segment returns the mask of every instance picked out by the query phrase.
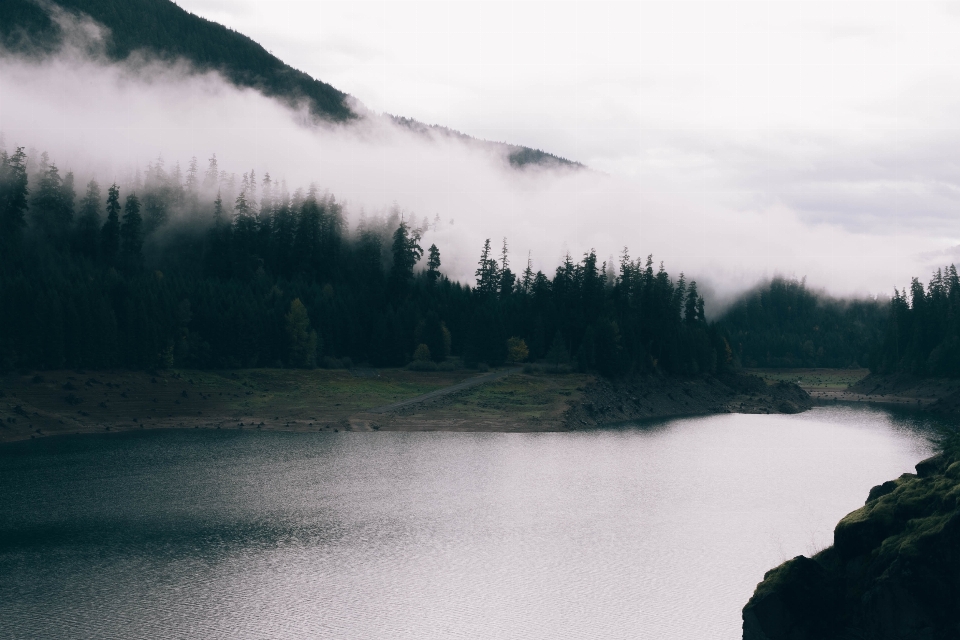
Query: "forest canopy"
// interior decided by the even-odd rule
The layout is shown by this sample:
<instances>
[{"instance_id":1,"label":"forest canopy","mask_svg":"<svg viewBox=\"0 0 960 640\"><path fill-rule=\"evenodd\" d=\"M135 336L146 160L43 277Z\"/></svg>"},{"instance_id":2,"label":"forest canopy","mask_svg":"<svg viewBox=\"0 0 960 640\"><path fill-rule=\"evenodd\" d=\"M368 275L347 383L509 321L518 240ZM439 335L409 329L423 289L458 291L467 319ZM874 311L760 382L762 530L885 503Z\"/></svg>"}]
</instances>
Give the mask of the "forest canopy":
<instances>
[{"instance_id":1,"label":"forest canopy","mask_svg":"<svg viewBox=\"0 0 960 640\"><path fill-rule=\"evenodd\" d=\"M715 322L708 324L696 282L672 276L650 256L634 260L625 248L616 264L599 263L594 250L576 260L568 254L553 273L534 272L530 261L514 270L506 237L497 245L488 239L480 249L474 283L453 282L442 274L441 247L428 242L431 225L395 210L348 225L340 201L313 185L290 191L284 182L251 171L239 177L221 170L214 154L203 166L193 157L185 169L158 159L120 184L79 183L44 153L32 158L18 148L0 153L0 359L1 369L299 366L425 366L458 360L468 366L528 361L614 376L658 371L671 374L717 373L735 367L869 367L875 372L960 377L960 283L954 266L936 272L926 288L915 278L908 292L895 290L892 299L839 300L806 288L806 282L779 278L743 295Z\"/></svg>"},{"instance_id":2,"label":"forest canopy","mask_svg":"<svg viewBox=\"0 0 960 640\"><path fill-rule=\"evenodd\" d=\"M488 239L480 251L475 284L452 282L441 273L441 248L423 245L430 228L396 212L364 219L350 230L337 198L314 187L294 190L252 171L239 178L220 169L215 155L202 168L195 157L184 170L157 160L122 184L77 183L71 171L63 174L46 153L32 159L20 148L0 155L0 223L4 231L0 280L0 367L13 368L332 366L355 363L397 367L425 357L440 363L457 356L465 363L498 365L519 356L612 375L659 370L671 373L715 372L734 363L728 343L707 324L696 283L672 277L651 258L632 260L625 249L618 265L601 264L592 250L575 261L569 254L552 275L533 270L529 261L515 273L505 238L498 251Z\"/></svg>"}]
</instances>

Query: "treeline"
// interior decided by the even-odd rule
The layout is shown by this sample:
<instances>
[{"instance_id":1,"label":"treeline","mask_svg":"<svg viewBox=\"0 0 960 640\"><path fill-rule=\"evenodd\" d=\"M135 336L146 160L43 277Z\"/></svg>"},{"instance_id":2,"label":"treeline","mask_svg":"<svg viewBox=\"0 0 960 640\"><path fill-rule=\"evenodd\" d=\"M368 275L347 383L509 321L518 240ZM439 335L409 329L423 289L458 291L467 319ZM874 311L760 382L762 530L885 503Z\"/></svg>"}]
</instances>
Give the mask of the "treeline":
<instances>
[{"instance_id":1,"label":"treeline","mask_svg":"<svg viewBox=\"0 0 960 640\"><path fill-rule=\"evenodd\" d=\"M506 240L497 254L488 240L482 249L474 287L451 281L441 274L441 251L435 244L423 249L430 227L398 214L364 219L350 231L337 199L316 189L288 191L286 186L250 172L239 179L220 170L214 156L203 173L193 159L185 172L158 161L123 184L99 185L94 179L81 187L46 157L28 158L22 148L0 154L0 368L332 366L366 363L376 366L402 366L411 362L449 364L452 356L469 365L531 360L614 375L659 370L671 373L715 372L734 364L734 354L725 338L707 323L696 283L672 278L650 258L633 261L625 250L618 265L599 264L593 251L577 262L568 256L552 276L533 271L529 262L518 273L512 270Z\"/></svg>"},{"instance_id":2,"label":"treeline","mask_svg":"<svg viewBox=\"0 0 960 640\"><path fill-rule=\"evenodd\" d=\"M870 367L873 371L881 373L906 372L923 376L960 377L960 280L955 266L951 265L945 269L938 269L926 287L916 278L912 280L910 289L901 291L895 289L890 308L890 318L882 341L874 352Z\"/></svg>"},{"instance_id":3,"label":"treeline","mask_svg":"<svg viewBox=\"0 0 960 640\"><path fill-rule=\"evenodd\" d=\"M883 335L889 314L889 301L862 299L845 300L833 298L807 288L804 280L778 278L742 296L726 310L717 323L728 337L744 367L823 367L834 368L867 367Z\"/></svg>"}]
</instances>

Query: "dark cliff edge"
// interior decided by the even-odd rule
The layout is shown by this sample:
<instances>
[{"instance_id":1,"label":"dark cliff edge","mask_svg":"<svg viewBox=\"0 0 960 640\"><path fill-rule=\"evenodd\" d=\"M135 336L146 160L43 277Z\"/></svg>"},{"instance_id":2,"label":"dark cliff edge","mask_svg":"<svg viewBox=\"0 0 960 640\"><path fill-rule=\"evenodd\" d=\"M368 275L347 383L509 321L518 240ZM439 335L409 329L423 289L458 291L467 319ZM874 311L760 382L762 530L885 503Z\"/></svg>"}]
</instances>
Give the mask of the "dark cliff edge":
<instances>
[{"instance_id":1,"label":"dark cliff edge","mask_svg":"<svg viewBox=\"0 0 960 640\"><path fill-rule=\"evenodd\" d=\"M582 429L631 421L725 413L791 414L805 411L814 405L810 396L796 384L784 382L768 384L758 376L738 373L728 373L716 377L708 375L685 378L657 375L636 376L617 380L599 378L585 388L581 400L572 404L565 414L564 421L566 428Z\"/></svg>"},{"instance_id":2,"label":"dark cliff edge","mask_svg":"<svg viewBox=\"0 0 960 640\"><path fill-rule=\"evenodd\" d=\"M960 447L948 444L940 454L916 464L916 474L907 474L872 488L865 505L843 518L834 530L834 545L811 558L798 556L768 572L743 610L743 640L837 640L858 638L920 640L960 639Z\"/></svg>"}]
</instances>

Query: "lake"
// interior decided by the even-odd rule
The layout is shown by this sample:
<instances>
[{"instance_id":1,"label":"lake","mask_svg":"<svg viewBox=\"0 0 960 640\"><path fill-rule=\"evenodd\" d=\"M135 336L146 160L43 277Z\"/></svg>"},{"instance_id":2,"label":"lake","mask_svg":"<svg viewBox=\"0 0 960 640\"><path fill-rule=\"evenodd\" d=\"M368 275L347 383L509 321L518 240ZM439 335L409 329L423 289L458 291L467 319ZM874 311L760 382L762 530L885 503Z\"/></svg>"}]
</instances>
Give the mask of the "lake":
<instances>
[{"instance_id":1,"label":"lake","mask_svg":"<svg viewBox=\"0 0 960 640\"><path fill-rule=\"evenodd\" d=\"M870 487L909 471L932 451L924 421L865 407L829 407L794 415L722 415L575 433L274 433L250 431L164 431L56 438L0 445L0 638L316 638L383 639L740 638L741 609L766 571L796 554L810 554L831 544L833 526L848 512L862 506Z\"/></svg>"}]
</instances>

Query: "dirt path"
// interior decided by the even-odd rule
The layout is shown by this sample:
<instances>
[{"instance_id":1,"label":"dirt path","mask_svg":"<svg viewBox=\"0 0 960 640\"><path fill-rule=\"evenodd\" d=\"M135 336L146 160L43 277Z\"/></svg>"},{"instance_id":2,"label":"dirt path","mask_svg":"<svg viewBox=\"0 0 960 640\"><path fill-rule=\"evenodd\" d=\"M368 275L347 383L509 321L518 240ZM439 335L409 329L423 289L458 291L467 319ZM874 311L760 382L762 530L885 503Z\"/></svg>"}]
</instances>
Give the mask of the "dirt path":
<instances>
[{"instance_id":1,"label":"dirt path","mask_svg":"<svg viewBox=\"0 0 960 640\"><path fill-rule=\"evenodd\" d=\"M416 397L367 410L362 413L371 414L383 414L395 411L399 409L435 399L456 392L503 378L507 376L521 371L521 367L516 367L492 372L471 378L462 382L427 393Z\"/></svg>"}]
</instances>

